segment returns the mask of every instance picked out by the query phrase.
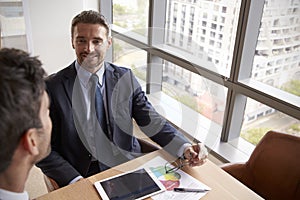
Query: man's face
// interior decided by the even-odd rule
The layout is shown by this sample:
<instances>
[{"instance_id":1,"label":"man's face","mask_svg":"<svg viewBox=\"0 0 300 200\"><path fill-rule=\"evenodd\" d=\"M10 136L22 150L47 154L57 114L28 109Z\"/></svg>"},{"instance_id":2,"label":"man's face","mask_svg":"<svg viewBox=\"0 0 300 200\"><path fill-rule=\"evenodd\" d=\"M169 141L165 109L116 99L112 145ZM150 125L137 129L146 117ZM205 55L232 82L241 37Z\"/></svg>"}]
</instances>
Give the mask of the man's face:
<instances>
[{"instance_id":1,"label":"man's face","mask_svg":"<svg viewBox=\"0 0 300 200\"><path fill-rule=\"evenodd\" d=\"M102 25L98 24L94 24L78 23L74 28L72 40L72 45L76 52L77 60L81 66L90 72L93 73L100 69L103 63L106 53L107 49L111 46L111 37L108 38L106 29Z\"/></svg>"},{"instance_id":2,"label":"man's face","mask_svg":"<svg viewBox=\"0 0 300 200\"><path fill-rule=\"evenodd\" d=\"M38 135L39 137L39 152L38 161L44 158L50 153L51 149L50 140L51 140L51 136L52 124L49 114L49 108L50 104L48 94L44 91L41 102L40 111L39 115L43 127L37 131L39 131Z\"/></svg>"}]
</instances>

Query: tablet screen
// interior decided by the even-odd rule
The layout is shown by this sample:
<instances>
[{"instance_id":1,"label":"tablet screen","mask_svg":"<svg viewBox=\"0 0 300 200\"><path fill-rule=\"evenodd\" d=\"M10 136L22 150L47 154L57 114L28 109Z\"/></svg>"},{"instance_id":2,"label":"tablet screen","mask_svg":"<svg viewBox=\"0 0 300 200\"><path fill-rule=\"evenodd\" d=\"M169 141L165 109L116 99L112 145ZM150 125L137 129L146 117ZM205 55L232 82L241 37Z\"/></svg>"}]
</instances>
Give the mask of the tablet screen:
<instances>
[{"instance_id":1,"label":"tablet screen","mask_svg":"<svg viewBox=\"0 0 300 200\"><path fill-rule=\"evenodd\" d=\"M100 195L103 199L118 200L123 200L142 199L148 197L164 190L164 188L154 175L150 174L152 173L145 169L140 169L134 171L125 173L103 180L96 182L95 185Z\"/></svg>"}]
</instances>

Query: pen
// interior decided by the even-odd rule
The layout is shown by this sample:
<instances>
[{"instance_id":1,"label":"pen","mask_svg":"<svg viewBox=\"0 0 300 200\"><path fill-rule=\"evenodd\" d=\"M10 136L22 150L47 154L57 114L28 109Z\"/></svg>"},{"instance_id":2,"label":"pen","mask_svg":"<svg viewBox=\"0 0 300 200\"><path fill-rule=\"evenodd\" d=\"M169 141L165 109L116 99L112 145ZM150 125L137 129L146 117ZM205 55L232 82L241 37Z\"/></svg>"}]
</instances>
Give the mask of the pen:
<instances>
[{"instance_id":1,"label":"pen","mask_svg":"<svg viewBox=\"0 0 300 200\"><path fill-rule=\"evenodd\" d=\"M176 192L206 192L210 190L205 189L201 189L191 188L174 188L173 190Z\"/></svg>"}]
</instances>

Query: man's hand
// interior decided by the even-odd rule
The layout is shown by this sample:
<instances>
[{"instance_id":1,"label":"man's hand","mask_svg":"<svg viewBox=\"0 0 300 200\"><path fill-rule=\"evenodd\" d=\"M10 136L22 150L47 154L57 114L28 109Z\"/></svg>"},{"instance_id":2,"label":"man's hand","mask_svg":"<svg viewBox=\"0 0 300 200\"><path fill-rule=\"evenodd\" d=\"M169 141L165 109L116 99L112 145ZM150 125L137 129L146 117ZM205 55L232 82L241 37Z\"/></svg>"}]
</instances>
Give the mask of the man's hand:
<instances>
[{"instance_id":1,"label":"man's hand","mask_svg":"<svg viewBox=\"0 0 300 200\"><path fill-rule=\"evenodd\" d=\"M189 166L193 167L195 166L199 166L205 163L208 156L208 154L207 150L203 144L201 143L197 143L199 144L196 144L186 148L184 151L184 158L189 162Z\"/></svg>"}]
</instances>

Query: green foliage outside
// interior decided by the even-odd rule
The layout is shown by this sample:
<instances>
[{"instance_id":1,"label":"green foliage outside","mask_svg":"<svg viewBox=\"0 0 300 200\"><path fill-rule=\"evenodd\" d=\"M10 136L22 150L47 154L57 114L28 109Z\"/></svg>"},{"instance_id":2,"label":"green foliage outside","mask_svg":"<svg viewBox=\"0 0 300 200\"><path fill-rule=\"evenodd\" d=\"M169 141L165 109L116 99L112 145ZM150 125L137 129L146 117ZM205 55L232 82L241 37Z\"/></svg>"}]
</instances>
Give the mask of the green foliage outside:
<instances>
[{"instance_id":1,"label":"green foliage outside","mask_svg":"<svg viewBox=\"0 0 300 200\"><path fill-rule=\"evenodd\" d=\"M146 72L142 70L140 70L137 68L136 67L133 63L131 66L131 68L135 76L141 79L141 80L146 81Z\"/></svg>"},{"instance_id":2,"label":"green foliage outside","mask_svg":"<svg viewBox=\"0 0 300 200\"><path fill-rule=\"evenodd\" d=\"M273 128L261 127L259 128L251 128L244 131L242 131L241 136L243 138L254 145L258 145L257 144L260 140L268 131L272 129ZM280 89L300 97L300 80L292 80L288 82L282 85L282 86ZM299 135L300 137L300 124L298 123L296 123L289 126L289 127L284 130L282 130L280 131L289 134Z\"/></svg>"},{"instance_id":3,"label":"green foliage outside","mask_svg":"<svg viewBox=\"0 0 300 200\"><path fill-rule=\"evenodd\" d=\"M122 15L126 14L126 7L122 6L118 4L114 4L113 7L113 13L116 15Z\"/></svg>"},{"instance_id":4,"label":"green foliage outside","mask_svg":"<svg viewBox=\"0 0 300 200\"><path fill-rule=\"evenodd\" d=\"M258 128L250 128L244 131L242 131L241 136L241 137L256 146L261 139L268 131L273 130L272 128L262 127ZM296 123L289 126L289 127L284 130L281 130L281 132L289 134L297 135L300 136L300 123Z\"/></svg>"},{"instance_id":5,"label":"green foliage outside","mask_svg":"<svg viewBox=\"0 0 300 200\"><path fill-rule=\"evenodd\" d=\"M116 16L123 16L129 20L137 17L140 19L139 20L137 24L133 24L133 32L146 36L147 34L146 29L147 25L146 27L147 22L146 21L147 17L145 15L145 8L148 6L146 5L148 2L144 0L140 0L136 3L138 3L138 7L137 10L133 9L130 9L125 6L123 6L119 4L113 4L113 12L117 19L118 17ZM128 28L128 24L127 24L126 20L121 21L123 22L116 20L114 20L114 24L121 27L126 28Z\"/></svg>"},{"instance_id":6,"label":"green foliage outside","mask_svg":"<svg viewBox=\"0 0 300 200\"><path fill-rule=\"evenodd\" d=\"M144 0L139 0L137 1L138 7L137 13L142 14L144 14L144 8L147 8L148 6L148 2Z\"/></svg>"},{"instance_id":7,"label":"green foliage outside","mask_svg":"<svg viewBox=\"0 0 300 200\"><path fill-rule=\"evenodd\" d=\"M196 111L200 113L201 110L198 105L194 97L193 97L189 95L179 95L181 96L177 96L176 99L177 100L187 106Z\"/></svg>"},{"instance_id":8,"label":"green foliage outside","mask_svg":"<svg viewBox=\"0 0 300 200\"><path fill-rule=\"evenodd\" d=\"M258 143L261 139L268 131L272 130L272 128L262 127L258 127L260 128L251 128L245 131L242 131L241 136L241 137L254 145L257 145Z\"/></svg>"},{"instance_id":9,"label":"green foliage outside","mask_svg":"<svg viewBox=\"0 0 300 200\"><path fill-rule=\"evenodd\" d=\"M300 132L300 124L298 123L299 124L294 124L289 127L291 129L295 131L296 131Z\"/></svg>"},{"instance_id":10,"label":"green foliage outside","mask_svg":"<svg viewBox=\"0 0 300 200\"><path fill-rule=\"evenodd\" d=\"M187 92L182 91L178 91L175 95L173 91L172 93L171 90L167 89L166 88L170 88L171 86L172 90L174 90L178 89L177 88L169 84L165 89L163 86L162 90L164 93L180 102L194 110L200 113L201 113L202 109L197 103L196 98L187 93L188 94L183 94Z\"/></svg>"},{"instance_id":11,"label":"green foliage outside","mask_svg":"<svg viewBox=\"0 0 300 200\"><path fill-rule=\"evenodd\" d=\"M289 134L291 134L295 135L300 136L300 123L296 123L291 125L290 125L288 129L285 131Z\"/></svg>"},{"instance_id":12,"label":"green foliage outside","mask_svg":"<svg viewBox=\"0 0 300 200\"><path fill-rule=\"evenodd\" d=\"M281 88L283 90L292 94L297 95L295 96L300 96L300 80L292 80L284 84Z\"/></svg>"},{"instance_id":13,"label":"green foliage outside","mask_svg":"<svg viewBox=\"0 0 300 200\"><path fill-rule=\"evenodd\" d=\"M146 23L144 17L139 23L134 25L134 27L133 25L134 29L133 31L137 33L145 36L146 34L147 36L147 29L144 27L146 27Z\"/></svg>"},{"instance_id":14,"label":"green foliage outside","mask_svg":"<svg viewBox=\"0 0 300 200\"><path fill-rule=\"evenodd\" d=\"M114 55L114 60L117 60L121 54L123 50L123 47L117 42L113 42L113 55L114 53L113 57Z\"/></svg>"},{"instance_id":15,"label":"green foliage outside","mask_svg":"<svg viewBox=\"0 0 300 200\"><path fill-rule=\"evenodd\" d=\"M114 22L115 25L125 28L127 28L127 24L124 22L125 23L118 22Z\"/></svg>"},{"instance_id":16,"label":"green foliage outside","mask_svg":"<svg viewBox=\"0 0 300 200\"><path fill-rule=\"evenodd\" d=\"M145 14L145 8L149 7L147 6L148 2L144 0L138 0L138 8L137 12L140 17L140 20L138 24L134 24L134 26L133 26L135 30L134 32L135 32L142 35L146 36L147 35L146 28L147 27L146 24L147 24L146 19L149 19L145 16L146 12Z\"/></svg>"}]
</instances>

